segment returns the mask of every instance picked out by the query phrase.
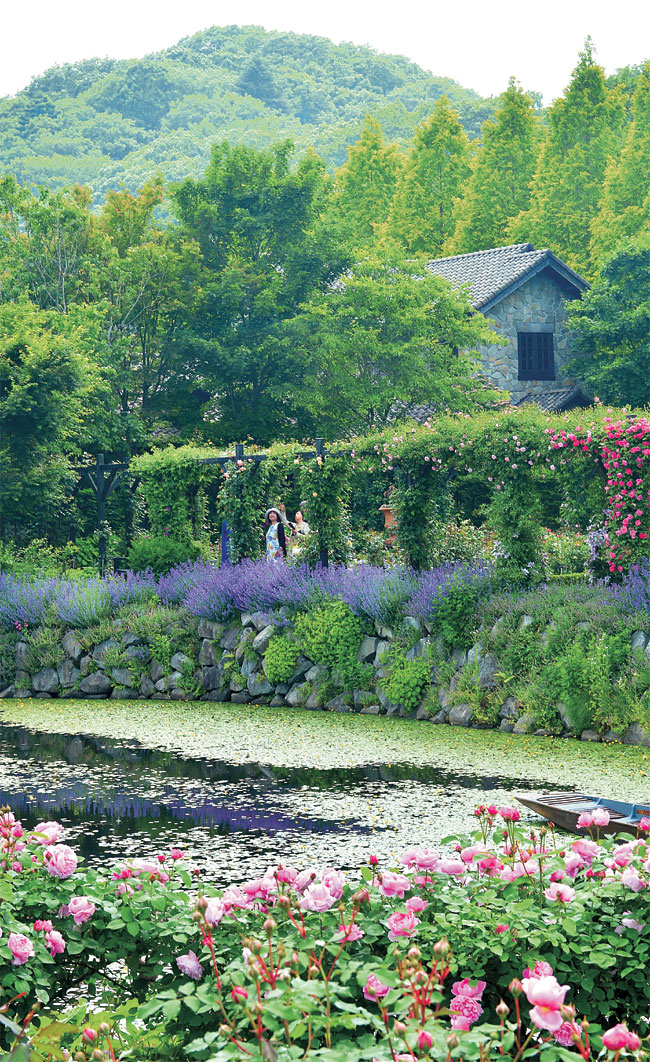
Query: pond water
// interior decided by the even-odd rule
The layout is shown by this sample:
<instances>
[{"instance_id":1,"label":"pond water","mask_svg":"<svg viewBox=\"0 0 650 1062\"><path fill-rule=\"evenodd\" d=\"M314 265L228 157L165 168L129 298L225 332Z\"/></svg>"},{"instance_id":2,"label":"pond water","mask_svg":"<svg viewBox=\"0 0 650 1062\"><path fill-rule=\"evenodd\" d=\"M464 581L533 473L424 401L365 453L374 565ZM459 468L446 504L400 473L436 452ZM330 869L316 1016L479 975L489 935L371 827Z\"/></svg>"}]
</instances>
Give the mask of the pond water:
<instances>
[{"instance_id":1,"label":"pond water","mask_svg":"<svg viewBox=\"0 0 650 1062\"><path fill-rule=\"evenodd\" d=\"M261 874L269 864L359 866L373 853L390 862L409 845L437 846L446 835L472 829L472 811L477 801L512 802L518 794L570 788L627 800L650 798L650 750L546 738L518 737L492 731L462 730L406 720L213 703L0 701L0 805L9 803L30 827L41 819L56 818L66 824L66 839L91 863L110 866L118 858L149 854L175 844L185 849L207 878L218 885Z\"/></svg>"}]
</instances>

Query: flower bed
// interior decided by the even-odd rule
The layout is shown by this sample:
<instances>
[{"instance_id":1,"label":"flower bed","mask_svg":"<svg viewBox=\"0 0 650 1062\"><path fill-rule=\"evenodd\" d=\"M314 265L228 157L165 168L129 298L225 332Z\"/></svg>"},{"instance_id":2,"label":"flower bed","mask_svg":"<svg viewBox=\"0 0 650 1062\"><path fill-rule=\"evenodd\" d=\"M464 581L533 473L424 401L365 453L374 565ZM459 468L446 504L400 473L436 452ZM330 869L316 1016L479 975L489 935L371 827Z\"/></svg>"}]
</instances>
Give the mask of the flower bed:
<instances>
[{"instance_id":1,"label":"flower bed","mask_svg":"<svg viewBox=\"0 0 650 1062\"><path fill-rule=\"evenodd\" d=\"M649 819L641 821L638 839L616 846L598 837L606 812L585 821L586 835L573 840L520 826L517 808L478 807L478 832L450 840L450 850L409 849L396 867L380 867L372 857L357 881L347 881L335 867L302 870L282 865L218 893L187 870L179 850L134 859L105 873L83 870L56 822L41 823L28 832L6 808L0 818L3 934L0 940L0 974L4 1005L11 999L13 1020L32 1020L33 1059L46 1057L38 1042L47 1039L48 1058L63 1058L63 1047L93 1058L92 1050L106 1050L104 1057L195 1058L220 1062L252 1056L273 1059L320 1058L329 1062L368 1059L484 1058L491 1052L511 1058L594 1058L601 1050L638 1050L649 1012L647 893L650 877ZM70 997L90 991L95 1001L86 1014ZM38 1017L32 1013L36 999L44 1005ZM16 1035L6 1026L6 1043ZM67 1007L54 1025L50 1018Z\"/></svg>"}]
</instances>

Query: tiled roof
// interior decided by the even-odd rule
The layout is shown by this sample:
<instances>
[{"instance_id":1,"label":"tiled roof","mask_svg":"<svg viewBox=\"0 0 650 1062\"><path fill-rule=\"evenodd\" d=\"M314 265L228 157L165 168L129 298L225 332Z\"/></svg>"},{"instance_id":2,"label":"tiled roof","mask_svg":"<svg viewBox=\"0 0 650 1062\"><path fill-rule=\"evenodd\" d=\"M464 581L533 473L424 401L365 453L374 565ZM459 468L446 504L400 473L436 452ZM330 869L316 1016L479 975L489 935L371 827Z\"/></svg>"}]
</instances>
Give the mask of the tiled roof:
<instances>
[{"instance_id":1,"label":"tiled roof","mask_svg":"<svg viewBox=\"0 0 650 1062\"><path fill-rule=\"evenodd\" d=\"M542 410L549 413L562 411L567 409L591 405L592 401L579 384L562 388L548 390L542 393L527 392L521 397L513 398L513 404L520 406L524 404L537 403Z\"/></svg>"},{"instance_id":2,"label":"tiled roof","mask_svg":"<svg viewBox=\"0 0 650 1062\"><path fill-rule=\"evenodd\" d=\"M534 274L549 267L562 283L575 289L575 296L588 289L588 283L560 260L549 250L536 250L531 243L520 244L494 248L430 261L427 265L429 271L446 279L456 288L467 285L473 306L479 310L485 310L526 281L530 273Z\"/></svg>"}]
</instances>

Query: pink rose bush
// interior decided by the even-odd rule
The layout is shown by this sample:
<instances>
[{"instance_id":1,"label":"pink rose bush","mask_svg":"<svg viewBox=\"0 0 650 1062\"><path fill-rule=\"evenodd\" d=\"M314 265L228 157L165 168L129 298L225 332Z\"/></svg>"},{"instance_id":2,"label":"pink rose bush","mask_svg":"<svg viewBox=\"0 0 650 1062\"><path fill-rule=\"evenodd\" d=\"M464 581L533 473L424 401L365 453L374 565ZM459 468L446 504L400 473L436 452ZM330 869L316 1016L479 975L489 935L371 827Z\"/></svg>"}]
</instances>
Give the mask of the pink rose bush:
<instances>
[{"instance_id":1,"label":"pink rose bush","mask_svg":"<svg viewBox=\"0 0 650 1062\"><path fill-rule=\"evenodd\" d=\"M512 807L488 805L477 816L480 836L459 838L451 849L407 848L395 866L382 866L376 856L359 875L330 866L317 870L278 866L217 892L183 869L187 860L167 853L135 858L106 873L82 869L55 824L43 823L40 831L24 831L14 817L0 813L3 872L25 905L4 907L6 930L0 937L0 975L49 980L53 999L64 999L80 962L88 962L95 983L101 983L102 955L124 955L124 991L142 975L151 983L151 996L137 1014L147 1028L174 1012L174 1028L194 1043L211 1034L204 1051L218 1051L221 1058L263 1057L269 1041L282 1061L286 1019L290 1029L311 1028L315 1041L324 1045L350 1044L345 1057L357 1062L356 1041L373 1044L378 1062L446 1058L451 1044L458 1044L462 1057L478 1057L486 1044L507 1036L535 1051L551 1043L595 1062L600 1050L636 1052L641 1041L634 1028L650 1008L643 956L634 968L635 949L647 933L644 914L650 870L648 830L617 847L592 835L570 838L520 825ZM607 993L613 984L624 994L627 982L613 969L591 961L591 951L608 956L612 938L620 942L622 960L637 972L633 990L621 1002ZM583 1017L602 1023L599 1007L628 1017L629 1026L604 1022L602 1040L595 1025L587 1038ZM300 1031L293 1047L302 1055L308 1046ZM508 987L513 965L523 978ZM597 983L600 995L593 1002L590 989ZM583 934L591 943L580 951Z\"/></svg>"}]
</instances>

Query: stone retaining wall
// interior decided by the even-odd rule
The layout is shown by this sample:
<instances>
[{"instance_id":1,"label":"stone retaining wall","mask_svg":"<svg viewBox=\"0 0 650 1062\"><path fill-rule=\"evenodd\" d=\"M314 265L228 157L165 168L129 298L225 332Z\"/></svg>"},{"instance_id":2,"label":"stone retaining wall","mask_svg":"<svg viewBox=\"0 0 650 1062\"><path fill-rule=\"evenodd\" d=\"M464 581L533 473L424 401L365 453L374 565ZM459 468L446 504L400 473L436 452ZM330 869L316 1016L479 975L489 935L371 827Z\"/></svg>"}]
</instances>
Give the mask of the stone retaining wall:
<instances>
[{"instance_id":1,"label":"stone retaining wall","mask_svg":"<svg viewBox=\"0 0 650 1062\"><path fill-rule=\"evenodd\" d=\"M126 631L93 646L85 646L73 631L62 637L60 663L29 673L26 669L31 651L27 641L17 641L15 652L16 677L13 684L0 681L0 698L23 698L197 700L302 707L307 709L405 717L462 727L478 726L471 704L459 702L458 679L465 665L473 665L480 690L497 688L498 661L477 643L468 651L454 650L449 657L414 618L407 617L406 625L411 626L414 643L406 655L410 660L431 650L432 660L446 658L456 670L446 685L441 684L440 665L431 664L431 684L417 708L408 712L403 705L390 703L379 682L385 672L383 657L394 635L388 628L376 625L375 635L364 635L356 659L371 666L373 674L367 689L344 690L340 679L323 666L300 654L288 682L274 684L268 679L265 655L273 634L282 632L266 613L242 614L240 619L226 625L203 619L198 622L199 653L197 662L179 650L170 654L166 668L154 655L154 647L137 634ZM623 732L600 735L590 730L575 734L563 704L556 705L567 737L578 737L586 741L614 741L650 747L650 732L635 722ZM505 697L499 711L499 729L516 734L548 734L535 728L534 717L511 697ZM650 651L650 638L639 630L632 635L631 649ZM171 624L167 632L172 646L175 628ZM122 661L121 666L109 666L117 654Z\"/></svg>"}]
</instances>

